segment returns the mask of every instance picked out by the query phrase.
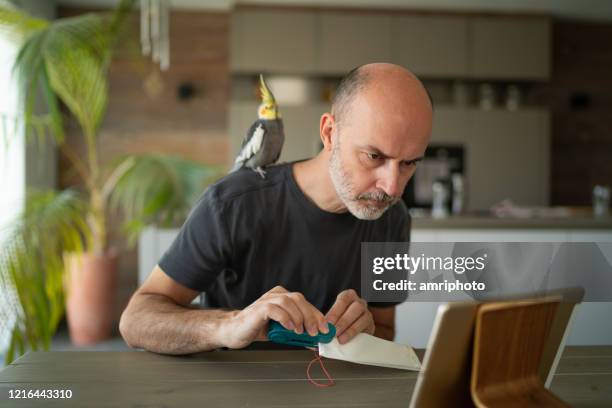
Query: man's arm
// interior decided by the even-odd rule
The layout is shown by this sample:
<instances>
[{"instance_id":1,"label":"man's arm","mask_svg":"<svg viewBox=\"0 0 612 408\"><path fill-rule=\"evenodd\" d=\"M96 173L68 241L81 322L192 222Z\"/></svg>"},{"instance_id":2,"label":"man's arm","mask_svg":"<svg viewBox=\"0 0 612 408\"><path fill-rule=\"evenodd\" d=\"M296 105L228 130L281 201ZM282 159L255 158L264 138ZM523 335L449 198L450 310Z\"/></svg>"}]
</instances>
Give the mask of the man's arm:
<instances>
[{"instance_id":1,"label":"man's arm","mask_svg":"<svg viewBox=\"0 0 612 408\"><path fill-rule=\"evenodd\" d=\"M179 284L167 276L157 265L150 276L131 298L121 317L119 328L122 335L127 344L132 347L143 348L154 352L170 354L185 354L218 348L223 346L223 331L235 312L218 310L196 310L189 307L190 303L199 293Z\"/></svg>"},{"instance_id":2,"label":"man's arm","mask_svg":"<svg viewBox=\"0 0 612 408\"><path fill-rule=\"evenodd\" d=\"M320 331L327 332L327 324L324 316L299 293L289 292L281 287L275 287L243 310L232 311L191 309L187 306L199 293L179 284L166 275L157 265L151 275L135 293L121 316L119 329L127 345L165 354L186 354L210 350L221 347L242 348L254 341L267 339L266 330L270 319L278 321L286 328L300 333L306 330L313 335Z\"/></svg>"}]
</instances>

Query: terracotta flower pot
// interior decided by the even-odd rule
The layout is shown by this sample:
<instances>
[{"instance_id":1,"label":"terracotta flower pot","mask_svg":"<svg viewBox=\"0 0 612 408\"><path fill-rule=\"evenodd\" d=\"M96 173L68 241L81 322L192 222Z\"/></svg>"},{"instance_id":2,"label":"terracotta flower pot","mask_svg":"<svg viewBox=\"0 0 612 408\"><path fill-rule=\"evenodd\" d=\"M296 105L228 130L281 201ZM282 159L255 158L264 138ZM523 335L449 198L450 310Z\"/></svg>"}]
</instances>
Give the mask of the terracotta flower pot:
<instances>
[{"instance_id":1,"label":"terracotta flower pot","mask_svg":"<svg viewBox=\"0 0 612 408\"><path fill-rule=\"evenodd\" d=\"M73 254L66 254L67 275L65 280L66 298L66 310L71 342L76 345L86 345L95 343L110 337L113 326L113 312L117 284L118 256L117 251L111 251L103 256L87 253L79 255Z\"/></svg>"}]
</instances>

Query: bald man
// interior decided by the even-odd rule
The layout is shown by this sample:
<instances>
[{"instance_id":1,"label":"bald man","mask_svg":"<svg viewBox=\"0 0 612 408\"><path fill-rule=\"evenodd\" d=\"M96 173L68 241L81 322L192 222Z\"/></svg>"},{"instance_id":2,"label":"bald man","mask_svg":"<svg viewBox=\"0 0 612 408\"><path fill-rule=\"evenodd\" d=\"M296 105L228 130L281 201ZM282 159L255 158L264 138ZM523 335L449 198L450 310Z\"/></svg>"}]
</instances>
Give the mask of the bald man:
<instances>
[{"instance_id":1,"label":"bald man","mask_svg":"<svg viewBox=\"0 0 612 408\"><path fill-rule=\"evenodd\" d=\"M362 331L391 340L394 336L395 303L368 303L359 296L361 242L409 241L410 215L400 198L428 144L432 125L432 105L423 84L410 72L396 65L379 63L366 65L353 70L341 81L330 112L321 116L319 130L324 149L313 159L269 167L265 180L248 170L232 173L207 189L194 208L176 239L145 282L133 296L121 318L120 331L128 345L160 353L183 354L222 348L244 348L256 341L265 341L269 319L299 333L327 332L326 321L336 325L338 341L343 344ZM205 292L210 309L194 309L187 307L200 292Z\"/></svg>"}]
</instances>

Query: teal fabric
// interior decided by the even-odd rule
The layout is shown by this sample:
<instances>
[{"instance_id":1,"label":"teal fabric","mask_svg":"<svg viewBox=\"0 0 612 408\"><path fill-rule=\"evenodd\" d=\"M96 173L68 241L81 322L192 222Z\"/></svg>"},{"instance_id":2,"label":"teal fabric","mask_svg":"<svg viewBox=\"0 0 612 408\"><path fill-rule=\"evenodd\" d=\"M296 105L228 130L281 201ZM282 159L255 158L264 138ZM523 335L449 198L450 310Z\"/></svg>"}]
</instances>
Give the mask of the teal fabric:
<instances>
[{"instance_id":1,"label":"teal fabric","mask_svg":"<svg viewBox=\"0 0 612 408\"><path fill-rule=\"evenodd\" d=\"M296 346L313 347L317 347L318 343L330 343L336 334L335 326L330 323L328 323L329 332L324 334L320 332L315 336L311 336L306 332L298 334L291 330L288 330L279 323L275 321L270 321L268 333L268 339L275 343Z\"/></svg>"}]
</instances>

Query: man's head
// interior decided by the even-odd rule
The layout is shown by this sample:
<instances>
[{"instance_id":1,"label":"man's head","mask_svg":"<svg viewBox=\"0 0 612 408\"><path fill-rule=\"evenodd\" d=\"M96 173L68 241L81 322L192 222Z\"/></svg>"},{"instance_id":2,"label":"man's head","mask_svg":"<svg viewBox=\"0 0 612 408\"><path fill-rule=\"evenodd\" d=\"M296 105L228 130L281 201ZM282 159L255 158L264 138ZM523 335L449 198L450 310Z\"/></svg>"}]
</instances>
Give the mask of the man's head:
<instances>
[{"instance_id":1,"label":"man's head","mask_svg":"<svg viewBox=\"0 0 612 408\"><path fill-rule=\"evenodd\" d=\"M328 158L331 178L339 198L347 209L357 218L372 220L379 218L387 209L399 200L408 181L415 171L416 162L422 158L429 141L432 124L432 105L428 94L421 82L410 72L397 65L382 63L363 65L353 70L342 80L332 103L332 111L321 116L320 132L324 147L323 155Z\"/></svg>"}]
</instances>

